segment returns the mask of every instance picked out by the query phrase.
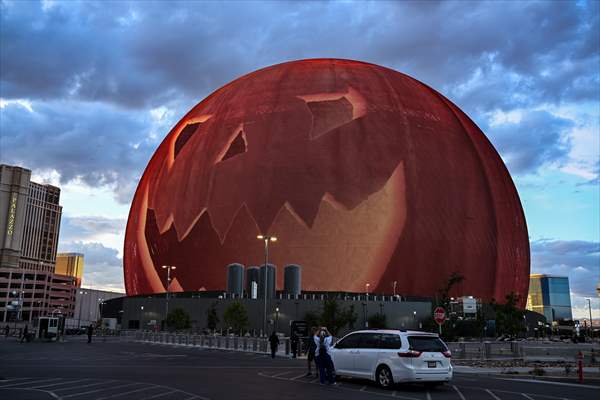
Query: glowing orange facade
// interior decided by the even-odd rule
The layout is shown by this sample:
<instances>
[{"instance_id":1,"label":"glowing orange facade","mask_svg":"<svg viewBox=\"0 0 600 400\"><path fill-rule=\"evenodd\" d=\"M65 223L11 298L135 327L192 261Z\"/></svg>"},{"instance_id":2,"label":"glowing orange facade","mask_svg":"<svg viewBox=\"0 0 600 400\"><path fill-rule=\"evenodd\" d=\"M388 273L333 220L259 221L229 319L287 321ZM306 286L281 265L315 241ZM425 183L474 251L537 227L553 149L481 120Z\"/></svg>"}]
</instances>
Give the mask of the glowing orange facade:
<instances>
[{"instance_id":1,"label":"glowing orange facade","mask_svg":"<svg viewBox=\"0 0 600 400\"><path fill-rule=\"evenodd\" d=\"M127 225L124 254L126 290L128 294L164 292L165 272L161 265L174 265L177 290L222 290L226 284L225 266L233 261L256 266L263 262L263 247L256 234L275 234L279 240L270 247L270 261L281 267L290 262L303 266L303 290L362 291L369 282L371 291L391 293L394 280L398 294L432 296L443 286L452 272L460 272L466 278L455 292L500 300L511 290L526 296L529 280L529 246L526 225L518 195L503 162L482 132L461 110L436 91L403 74L376 65L347 60L317 59L280 64L248 74L222 87L198 104L170 131L149 162L135 194ZM278 288L282 287L282 273L278 277Z\"/></svg>"}]
</instances>

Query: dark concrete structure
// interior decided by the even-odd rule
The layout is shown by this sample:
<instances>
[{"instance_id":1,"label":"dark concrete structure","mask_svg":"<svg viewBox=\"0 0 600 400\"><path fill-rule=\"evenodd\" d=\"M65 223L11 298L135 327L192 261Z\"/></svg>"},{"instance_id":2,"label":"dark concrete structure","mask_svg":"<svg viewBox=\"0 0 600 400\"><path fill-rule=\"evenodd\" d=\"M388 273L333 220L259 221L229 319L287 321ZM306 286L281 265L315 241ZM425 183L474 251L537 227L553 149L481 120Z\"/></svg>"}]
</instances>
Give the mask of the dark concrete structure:
<instances>
[{"instance_id":1,"label":"dark concrete structure","mask_svg":"<svg viewBox=\"0 0 600 400\"><path fill-rule=\"evenodd\" d=\"M260 268L259 276L258 295L258 299L264 299L265 295L265 276L267 279L267 283L266 281L267 289L267 297L270 299L274 298L276 293L276 287L277 271L275 265L269 263L266 268L263 264ZM268 272L268 276L265 275L265 268Z\"/></svg>"},{"instance_id":2,"label":"dark concrete structure","mask_svg":"<svg viewBox=\"0 0 600 400\"><path fill-rule=\"evenodd\" d=\"M299 265L291 264L284 267L284 292L289 295L296 296L300 295L302 289L301 284L301 268Z\"/></svg>"},{"instance_id":3,"label":"dark concrete structure","mask_svg":"<svg viewBox=\"0 0 600 400\"><path fill-rule=\"evenodd\" d=\"M240 296L243 294L244 284L244 265L237 263L232 263L227 266L227 293L231 293Z\"/></svg>"},{"instance_id":4,"label":"dark concrete structure","mask_svg":"<svg viewBox=\"0 0 600 400\"><path fill-rule=\"evenodd\" d=\"M352 307L357 318L354 325L343 329L339 334L344 334L349 331L364 328L370 316L377 313L385 313L389 327L401 329L420 328L420 324L431 317L431 301L416 299L409 301L399 301L398 297L369 295L356 293L314 292L304 292L297 298L289 298L285 292L277 292L275 298L269 298L267 308L268 332L272 330L278 317L278 331L289 335L290 322L294 320L303 320L308 312L321 313L325 300L335 299L343 310ZM241 301L248 314L249 325L248 332L260 334L262 327L264 298L252 299L246 297L240 298L224 292L184 292L172 294L169 303L170 309L181 308L190 315L192 322L192 330L200 332L207 327L207 310L214 305L220 321L216 329L228 330L223 320L223 314L229 305L236 301ZM141 326L145 329L155 329L164 317L165 297L163 293L149 296L131 296L108 300L103 310L103 317L122 318L122 329L137 329ZM279 308L278 316L275 309Z\"/></svg>"}]
</instances>

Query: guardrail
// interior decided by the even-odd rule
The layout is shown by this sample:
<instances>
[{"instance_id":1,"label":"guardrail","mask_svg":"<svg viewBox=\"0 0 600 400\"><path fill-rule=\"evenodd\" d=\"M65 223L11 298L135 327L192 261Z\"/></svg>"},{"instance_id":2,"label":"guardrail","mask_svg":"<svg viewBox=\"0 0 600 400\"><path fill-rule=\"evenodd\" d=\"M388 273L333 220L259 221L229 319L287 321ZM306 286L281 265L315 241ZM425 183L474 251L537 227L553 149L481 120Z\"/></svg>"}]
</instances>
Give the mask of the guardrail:
<instances>
[{"instance_id":1,"label":"guardrail","mask_svg":"<svg viewBox=\"0 0 600 400\"><path fill-rule=\"evenodd\" d=\"M589 361L594 365L600 362L600 347L596 344L566 344L544 343L518 342L448 342L447 345L452 353L452 357L459 360L463 359L468 360L488 360L515 359L547 361L561 361L570 362L574 361L580 350Z\"/></svg>"},{"instance_id":2,"label":"guardrail","mask_svg":"<svg viewBox=\"0 0 600 400\"><path fill-rule=\"evenodd\" d=\"M270 354L270 345L268 339L252 337L224 336L201 335L155 332L133 332L121 336L132 340L153 343L176 345L237 351L259 353ZM276 354L283 355L290 355L290 338L280 338L280 342Z\"/></svg>"}]
</instances>

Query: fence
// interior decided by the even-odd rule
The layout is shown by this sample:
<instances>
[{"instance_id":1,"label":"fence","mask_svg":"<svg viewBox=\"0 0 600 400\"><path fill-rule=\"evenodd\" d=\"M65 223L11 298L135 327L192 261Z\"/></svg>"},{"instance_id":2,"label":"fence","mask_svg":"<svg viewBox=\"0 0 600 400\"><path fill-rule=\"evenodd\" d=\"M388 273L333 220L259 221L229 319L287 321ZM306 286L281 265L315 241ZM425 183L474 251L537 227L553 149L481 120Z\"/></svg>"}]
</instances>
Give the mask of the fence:
<instances>
[{"instance_id":1,"label":"fence","mask_svg":"<svg viewBox=\"0 0 600 400\"><path fill-rule=\"evenodd\" d=\"M218 349L259 353L270 353L270 345L268 339L251 337L223 336L181 334L173 333L151 332L141 332L127 332L124 336L130 340L140 341L152 343L156 343ZM290 342L289 338L280 338L280 342L276 353L282 355L290 355Z\"/></svg>"},{"instance_id":2,"label":"fence","mask_svg":"<svg viewBox=\"0 0 600 400\"><path fill-rule=\"evenodd\" d=\"M528 361L561 361L570 362L574 361L579 351L581 351L585 358L590 360L591 364L597 364L600 360L600 346L597 344L578 344L556 343L539 343L522 341L524 342L448 342L447 344L451 352L454 359L475 360L487 360L494 359L498 360L507 359L520 359Z\"/></svg>"}]
</instances>

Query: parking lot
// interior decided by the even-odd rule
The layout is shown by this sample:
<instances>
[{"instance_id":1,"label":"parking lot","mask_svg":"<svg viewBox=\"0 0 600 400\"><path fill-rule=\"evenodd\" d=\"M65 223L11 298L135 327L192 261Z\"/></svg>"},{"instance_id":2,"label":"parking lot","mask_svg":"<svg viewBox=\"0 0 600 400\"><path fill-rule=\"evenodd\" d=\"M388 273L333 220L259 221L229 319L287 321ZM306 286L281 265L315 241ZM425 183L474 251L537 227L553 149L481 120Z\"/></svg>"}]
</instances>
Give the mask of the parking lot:
<instances>
[{"instance_id":1,"label":"parking lot","mask_svg":"<svg viewBox=\"0 0 600 400\"><path fill-rule=\"evenodd\" d=\"M497 400L526 399L594 399L600 390L600 381L580 385L571 381L558 379L531 381L526 377L494 376L457 373L452 383L431 390L416 384L397 385L391 390L383 390L366 381L341 378L336 386L321 386L315 378L305 378L305 360L296 360L280 357L273 359L263 354L238 352L167 345L111 341L88 344L78 339L61 343L37 343L21 344L0 339L0 399L118 399L140 400L145 399L172 400L177 399L304 399L308 398L345 400L389 398L427 400L450 399L460 400L483 399Z\"/></svg>"}]
</instances>

